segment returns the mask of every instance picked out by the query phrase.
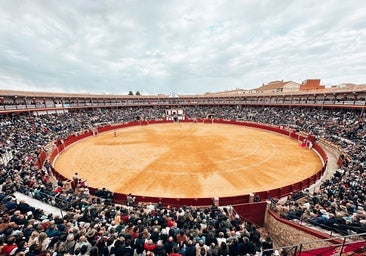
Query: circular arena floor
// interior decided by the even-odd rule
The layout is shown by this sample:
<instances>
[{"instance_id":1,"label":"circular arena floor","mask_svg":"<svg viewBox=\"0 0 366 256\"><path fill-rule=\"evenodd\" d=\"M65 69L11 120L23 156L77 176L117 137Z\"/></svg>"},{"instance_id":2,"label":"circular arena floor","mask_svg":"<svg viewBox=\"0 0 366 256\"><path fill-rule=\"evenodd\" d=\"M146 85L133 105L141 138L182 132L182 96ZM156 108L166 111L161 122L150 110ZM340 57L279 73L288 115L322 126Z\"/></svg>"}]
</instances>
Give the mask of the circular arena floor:
<instances>
[{"instance_id":1,"label":"circular arena floor","mask_svg":"<svg viewBox=\"0 0 366 256\"><path fill-rule=\"evenodd\" d=\"M242 126L223 124L179 123L169 123L130 127L117 130L115 136L113 131L101 133L96 136L86 138L70 146L58 156L54 163L55 169L66 177L71 178L74 173L78 171L80 178L86 178L88 186L99 188L107 188L111 191L126 194L130 193L142 196L180 198L207 198L243 195L277 188L303 180L316 173L322 166L321 160L314 151L300 146L298 142L282 135L262 130Z\"/></svg>"}]
</instances>

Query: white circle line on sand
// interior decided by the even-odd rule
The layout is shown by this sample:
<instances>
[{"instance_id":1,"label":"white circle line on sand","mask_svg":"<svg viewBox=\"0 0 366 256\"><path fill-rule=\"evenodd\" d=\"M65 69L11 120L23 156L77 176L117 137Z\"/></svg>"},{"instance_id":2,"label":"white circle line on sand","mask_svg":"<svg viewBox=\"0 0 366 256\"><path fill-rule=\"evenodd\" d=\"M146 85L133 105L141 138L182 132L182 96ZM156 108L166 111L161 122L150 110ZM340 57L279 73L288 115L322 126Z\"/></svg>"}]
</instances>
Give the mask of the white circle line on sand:
<instances>
[{"instance_id":1,"label":"white circle line on sand","mask_svg":"<svg viewBox=\"0 0 366 256\"><path fill-rule=\"evenodd\" d=\"M215 171L210 172L216 174L224 173L235 172L252 168L260 165L272 159L274 154L276 153L276 149L275 144L271 143L272 150L270 155L264 159L258 162L254 163L250 165L242 166L238 168L223 170ZM239 157L228 159L223 160L213 161L213 163L219 163L230 162L245 158L256 153L259 149L259 144L258 140L253 140L256 145L250 153L251 154L245 154ZM123 164L123 160L118 160L112 157L109 151L110 147L108 145L104 145L103 148L105 155L112 159L113 165ZM188 165L200 165L203 163L188 163L184 161L177 161L173 162L164 162L164 164L169 165L181 166ZM119 144L119 147L123 154L131 159L140 159L127 151L123 145L122 139ZM198 175L207 174L207 172L180 172L174 171L174 174L181 175ZM167 174L171 174L171 171L166 171L150 170L151 173Z\"/></svg>"},{"instance_id":2,"label":"white circle line on sand","mask_svg":"<svg viewBox=\"0 0 366 256\"><path fill-rule=\"evenodd\" d=\"M210 173L215 174L219 174L233 172L241 171L246 170L250 168L258 166L272 159L276 152L277 152L276 149L275 145L272 143L271 144L272 150L270 155L264 159L263 160L251 165L246 165L248 166L238 168L225 170L219 171L213 171ZM180 172L174 171L174 175L205 175L208 173L206 172ZM159 171L153 170L155 171L150 171L151 173L166 174L172 174L172 171Z\"/></svg>"},{"instance_id":3,"label":"white circle line on sand","mask_svg":"<svg viewBox=\"0 0 366 256\"><path fill-rule=\"evenodd\" d=\"M241 166L237 168L215 171L210 172L216 174L224 173L235 172L252 168L260 165L272 159L275 153L276 153L276 149L275 145L271 142L272 151L270 155L264 159L258 162L254 163L250 165ZM255 154L260 148L258 140L250 139L255 142L255 146L252 151L239 157L228 159L223 160L213 161L213 163L219 163L230 162L245 158L246 157ZM113 165L118 165L123 164L124 159L120 158L113 158L109 150L112 148L107 145L103 145L104 155L111 159ZM128 150L124 147L122 139L118 145L123 154L131 159L140 159L133 154L130 154ZM181 175L198 175L207 174L207 172L180 172L174 171L174 174ZM183 166L188 164L184 161L176 162L163 162L166 164L170 164L178 166ZM167 174L171 174L173 171L164 171L150 170L151 173ZM190 162L189 165L200 165L201 163L194 164ZM113 134L112 132L109 133Z\"/></svg>"},{"instance_id":4,"label":"white circle line on sand","mask_svg":"<svg viewBox=\"0 0 366 256\"><path fill-rule=\"evenodd\" d=\"M218 164L223 163L227 163L231 162L235 160L239 160L249 156L252 155L257 152L259 148L259 144L257 140L249 139L253 141L254 141L256 145L252 151L249 151L245 154L241 156L234 158L227 159L214 161L211 163ZM200 163L195 163L184 161L170 161L172 162L166 161L165 160L164 165L181 166L188 165L190 166L195 165L197 166L202 164ZM125 148L123 145L122 139L119 145L122 154L128 157L132 160L140 160L140 158L134 154L129 153ZM177 129L180 130L186 131L187 130L177 125ZM201 153L205 151L203 151L196 151L196 153ZM237 151L241 151L241 149L239 148L235 150ZM223 149L219 149L217 150L221 150Z\"/></svg>"},{"instance_id":5,"label":"white circle line on sand","mask_svg":"<svg viewBox=\"0 0 366 256\"><path fill-rule=\"evenodd\" d=\"M253 150L245 152L245 154L241 155L241 156L228 159L212 161L212 163L216 164L223 163L228 163L237 160L244 159L244 158L252 155L257 152L259 148L259 144L257 140L251 140L255 142L255 147L253 147ZM201 163L193 163L185 161L166 161L165 160L164 165L177 165L179 162L179 166L190 165L188 166L197 165L201 165ZM196 151L196 153L200 153L204 151L202 151ZM240 148L238 149L234 149L237 151L241 151ZM218 150L223 150L221 149L220 149Z\"/></svg>"}]
</instances>

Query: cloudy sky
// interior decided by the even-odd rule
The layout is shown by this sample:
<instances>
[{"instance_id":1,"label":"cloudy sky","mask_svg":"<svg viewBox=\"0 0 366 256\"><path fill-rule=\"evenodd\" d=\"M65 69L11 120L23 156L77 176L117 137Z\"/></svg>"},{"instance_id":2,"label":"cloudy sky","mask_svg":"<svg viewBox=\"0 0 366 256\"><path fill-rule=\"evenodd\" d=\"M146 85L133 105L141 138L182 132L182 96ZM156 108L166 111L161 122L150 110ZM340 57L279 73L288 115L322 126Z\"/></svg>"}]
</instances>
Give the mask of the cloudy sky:
<instances>
[{"instance_id":1,"label":"cloudy sky","mask_svg":"<svg viewBox=\"0 0 366 256\"><path fill-rule=\"evenodd\" d=\"M299 83L308 78L321 78L323 84L328 85L349 82L360 84L366 82L366 1L312 0L174 0L84 0L24 0L0 0L0 89L63 92L78 92L123 94L129 91L151 94L163 93L194 94L231 90L236 88L251 89L274 80L291 80Z\"/></svg>"}]
</instances>

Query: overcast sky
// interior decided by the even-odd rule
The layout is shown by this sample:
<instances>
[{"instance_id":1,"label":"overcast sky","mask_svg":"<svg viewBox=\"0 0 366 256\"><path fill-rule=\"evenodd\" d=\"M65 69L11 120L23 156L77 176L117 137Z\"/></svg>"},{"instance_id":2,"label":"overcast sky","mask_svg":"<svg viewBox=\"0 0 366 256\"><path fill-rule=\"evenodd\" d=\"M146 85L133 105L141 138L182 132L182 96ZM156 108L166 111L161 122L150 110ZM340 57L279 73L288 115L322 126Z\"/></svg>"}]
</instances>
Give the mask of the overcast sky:
<instances>
[{"instance_id":1,"label":"overcast sky","mask_svg":"<svg viewBox=\"0 0 366 256\"><path fill-rule=\"evenodd\" d=\"M114 1L90 0L28 0L0 0L0 89L61 92L80 92L118 94L138 91L142 94L174 93L181 94L199 94L236 89L251 89L274 80L291 80L299 83L308 78L320 78L325 85L349 82L358 84L366 83L366 1L292 0L231 0L223 1L209 0L205 1L197 0L144 0L139 1L119 0Z\"/></svg>"}]
</instances>

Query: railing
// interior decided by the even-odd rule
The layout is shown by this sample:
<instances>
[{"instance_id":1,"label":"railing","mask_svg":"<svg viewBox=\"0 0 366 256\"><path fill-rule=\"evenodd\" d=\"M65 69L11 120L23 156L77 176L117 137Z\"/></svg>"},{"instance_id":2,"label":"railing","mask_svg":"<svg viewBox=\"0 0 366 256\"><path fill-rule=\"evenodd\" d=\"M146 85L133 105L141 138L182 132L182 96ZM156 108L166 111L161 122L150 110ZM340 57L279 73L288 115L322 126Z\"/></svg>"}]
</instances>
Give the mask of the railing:
<instances>
[{"instance_id":1,"label":"railing","mask_svg":"<svg viewBox=\"0 0 366 256\"><path fill-rule=\"evenodd\" d=\"M270 199L270 210L268 213L277 223L272 222L273 227L278 227L279 224L294 228L299 232L301 231L314 237L321 239L290 246L295 253L302 250L310 251L314 249L315 255L335 255L324 253L327 252L334 252L335 249L339 250L340 246L350 242L349 237L352 243L356 240L363 240L363 244L366 244L364 239L366 238L366 226L359 226L343 224L340 222L332 222L328 224L315 223L306 219L301 216L297 216L294 218L285 214L277 208L277 200ZM359 250L359 243L355 245ZM303 255L313 255L311 254L300 254ZM300 255L298 254L288 254L291 255ZM282 245L283 242L278 241ZM295 201L299 200L300 198Z\"/></svg>"},{"instance_id":2,"label":"railing","mask_svg":"<svg viewBox=\"0 0 366 256\"><path fill-rule=\"evenodd\" d=\"M365 237L366 233L361 234L337 237L339 243L329 245L334 238L325 239L293 245L275 248L270 250L264 250L263 253L267 252L276 254L278 253L285 252L289 255L296 256L320 256L353 255L366 255L366 244L365 240L361 238L361 236ZM312 249L305 249L303 248L314 248Z\"/></svg>"},{"instance_id":3,"label":"railing","mask_svg":"<svg viewBox=\"0 0 366 256\"><path fill-rule=\"evenodd\" d=\"M24 185L19 187L17 191L32 198L52 206L64 211L69 211L71 208L71 201L70 201L63 197L63 196L67 194L61 195L62 193L44 192L37 188L32 188Z\"/></svg>"}]
</instances>

